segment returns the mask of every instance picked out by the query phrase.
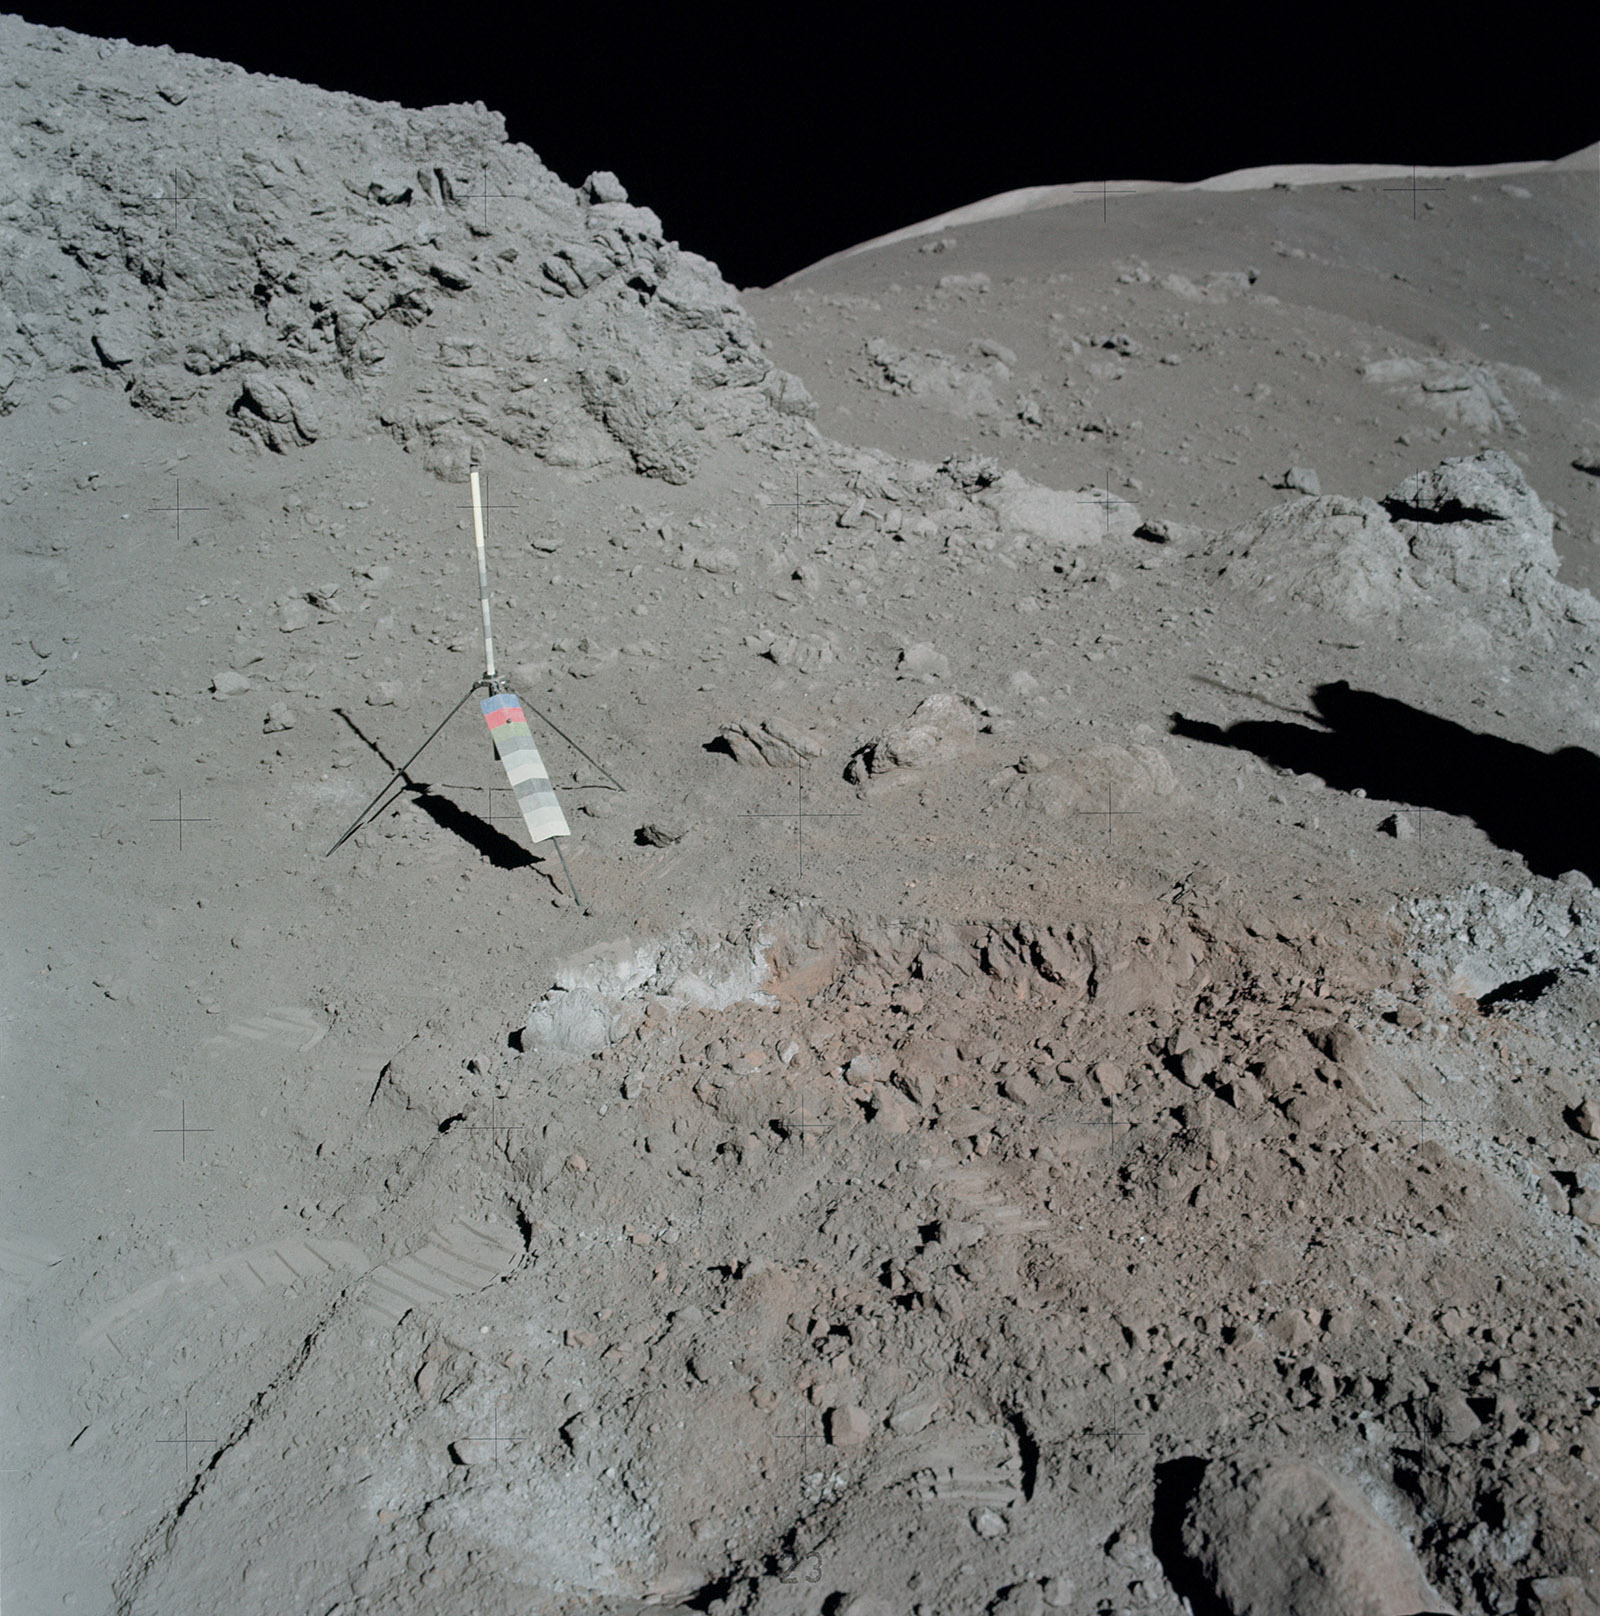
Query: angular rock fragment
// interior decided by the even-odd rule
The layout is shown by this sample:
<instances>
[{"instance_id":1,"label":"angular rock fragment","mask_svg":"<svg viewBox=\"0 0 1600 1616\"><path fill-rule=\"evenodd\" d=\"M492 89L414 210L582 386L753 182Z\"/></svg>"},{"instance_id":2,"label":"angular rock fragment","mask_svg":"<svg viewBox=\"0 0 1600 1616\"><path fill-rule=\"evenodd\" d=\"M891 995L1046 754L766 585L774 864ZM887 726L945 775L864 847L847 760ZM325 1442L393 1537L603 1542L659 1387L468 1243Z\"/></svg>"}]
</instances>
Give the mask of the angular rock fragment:
<instances>
[{"instance_id":1,"label":"angular rock fragment","mask_svg":"<svg viewBox=\"0 0 1600 1616\"><path fill-rule=\"evenodd\" d=\"M942 692L926 698L912 713L908 721L859 749L846 769L847 778L856 784L897 770L926 768L954 762L976 744L979 711L970 699Z\"/></svg>"},{"instance_id":2,"label":"angular rock fragment","mask_svg":"<svg viewBox=\"0 0 1600 1616\"><path fill-rule=\"evenodd\" d=\"M718 744L742 764L790 768L822 755L824 749L818 740L796 727L771 720L741 720L722 728L718 737Z\"/></svg>"}]
</instances>

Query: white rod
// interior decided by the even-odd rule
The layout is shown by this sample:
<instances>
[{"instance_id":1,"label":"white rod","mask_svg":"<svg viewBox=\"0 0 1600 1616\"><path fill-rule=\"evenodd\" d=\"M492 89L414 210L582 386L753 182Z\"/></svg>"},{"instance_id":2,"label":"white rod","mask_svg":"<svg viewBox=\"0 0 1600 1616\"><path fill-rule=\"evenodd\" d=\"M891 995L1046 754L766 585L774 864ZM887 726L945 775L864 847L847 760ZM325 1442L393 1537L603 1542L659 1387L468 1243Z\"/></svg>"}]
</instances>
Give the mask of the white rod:
<instances>
[{"instance_id":1,"label":"white rod","mask_svg":"<svg viewBox=\"0 0 1600 1616\"><path fill-rule=\"evenodd\" d=\"M486 561L484 528L478 471L474 468L470 473L470 479L485 647L485 676L492 681L495 677L495 670Z\"/></svg>"}]
</instances>

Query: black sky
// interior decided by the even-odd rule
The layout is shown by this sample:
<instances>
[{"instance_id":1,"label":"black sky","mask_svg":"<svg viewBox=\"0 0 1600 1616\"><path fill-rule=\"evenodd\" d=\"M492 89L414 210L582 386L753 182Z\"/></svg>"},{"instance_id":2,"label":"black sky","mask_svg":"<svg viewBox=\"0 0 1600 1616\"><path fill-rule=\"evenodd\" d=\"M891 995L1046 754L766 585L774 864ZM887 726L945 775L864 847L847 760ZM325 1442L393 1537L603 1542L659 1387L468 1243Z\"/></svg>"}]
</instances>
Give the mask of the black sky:
<instances>
[{"instance_id":1,"label":"black sky","mask_svg":"<svg viewBox=\"0 0 1600 1616\"><path fill-rule=\"evenodd\" d=\"M735 285L760 286L850 244L1007 188L1108 178L1192 180L1239 167L1285 162L1481 163L1563 156L1600 136L1600 22L1592 8L1475 8L1189 6L1177 10L1123 6L622 6L526 4L509 10L394 5L53 3L27 4L28 20L226 59L254 70L411 105L484 101L567 182L610 168L680 243L716 260Z\"/></svg>"}]
</instances>

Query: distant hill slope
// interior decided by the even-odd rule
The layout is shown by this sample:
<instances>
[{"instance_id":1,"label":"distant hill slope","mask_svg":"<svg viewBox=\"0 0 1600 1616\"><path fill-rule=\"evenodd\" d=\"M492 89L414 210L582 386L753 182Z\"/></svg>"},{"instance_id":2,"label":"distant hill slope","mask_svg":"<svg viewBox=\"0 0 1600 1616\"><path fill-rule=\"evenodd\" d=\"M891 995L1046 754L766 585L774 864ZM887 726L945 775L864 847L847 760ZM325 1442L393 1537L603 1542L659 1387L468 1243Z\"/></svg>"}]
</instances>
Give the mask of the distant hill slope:
<instances>
[{"instance_id":1,"label":"distant hill slope","mask_svg":"<svg viewBox=\"0 0 1600 1616\"><path fill-rule=\"evenodd\" d=\"M1233 171L1192 183L1140 180L1092 181L1011 189L895 230L823 258L776 283L782 286L820 265L939 232L1044 209L1095 202L1110 194L1123 195L1155 191L1223 192L1344 183L1380 179L1488 178L1553 169L1596 169L1600 161L1599 142L1558 160L1447 167L1382 164L1280 164Z\"/></svg>"}]
</instances>

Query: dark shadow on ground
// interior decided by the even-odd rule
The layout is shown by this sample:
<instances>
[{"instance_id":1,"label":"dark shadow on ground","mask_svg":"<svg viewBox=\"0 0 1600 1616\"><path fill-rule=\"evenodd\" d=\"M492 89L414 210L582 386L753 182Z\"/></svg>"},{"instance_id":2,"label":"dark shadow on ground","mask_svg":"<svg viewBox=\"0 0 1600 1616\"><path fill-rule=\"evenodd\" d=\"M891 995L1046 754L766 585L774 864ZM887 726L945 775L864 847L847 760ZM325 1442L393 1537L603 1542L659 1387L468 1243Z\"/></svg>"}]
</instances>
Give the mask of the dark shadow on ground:
<instances>
[{"instance_id":1,"label":"dark shadow on ground","mask_svg":"<svg viewBox=\"0 0 1600 1616\"><path fill-rule=\"evenodd\" d=\"M527 848L480 816L466 810L425 781L418 781L410 772L402 772L364 814L360 823L364 826L384 817L403 793L410 792L419 808L441 828L459 837L499 869L517 869L539 863ZM334 712L385 766L393 770L396 766L388 759L379 741L368 735L346 710L335 707ZM493 804L493 791L488 800Z\"/></svg>"},{"instance_id":2,"label":"dark shadow on ground","mask_svg":"<svg viewBox=\"0 0 1600 1616\"><path fill-rule=\"evenodd\" d=\"M1230 1616L1227 1605L1216 1595L1204 1575L1185 1550L1182 1539L1182 1526L1206 1472L1207 1461L1195 1455L1156 1464L1150 1535L1151 1546L1175 1594L1187 1601L1194 1616Z\"/></svg>"},{"instance_id":3,"label":"dark shadow on ground","mask_svg":"<svg viewBox=\"0 0 1600 1616\"><path fill-rule=\"evenodd\" d=\"M1251 752L1275 766L1320 776L1330 787L1347 792L1361 787L1370 796L1472 819L1502 849L1519 854L1534 873L1552 878L1574 868L1600 883L1600 756L1573 746L1548 754L1517 742L1477 732L1376 693L1356 690L1341 681L1317 687L1311 701L1326 731L1280 721L1244 721L1224 728L1173 714L1172 734Z\"/></svg>"},{"instance_id":4,"label":"dark shadow on ground","mask_svg":"<svg viewBox=\"0 0 1600 1616\"><path fill-rule=\"evenodd\" d=\"M435 792L425 783L413 784L407 780L418 807L443 829L457 835L476 851L486 856L494 867L501 869L523 868L537 862L529 850L479 816L461 808L449 798Z\"/></svg>"}]
</instances>

